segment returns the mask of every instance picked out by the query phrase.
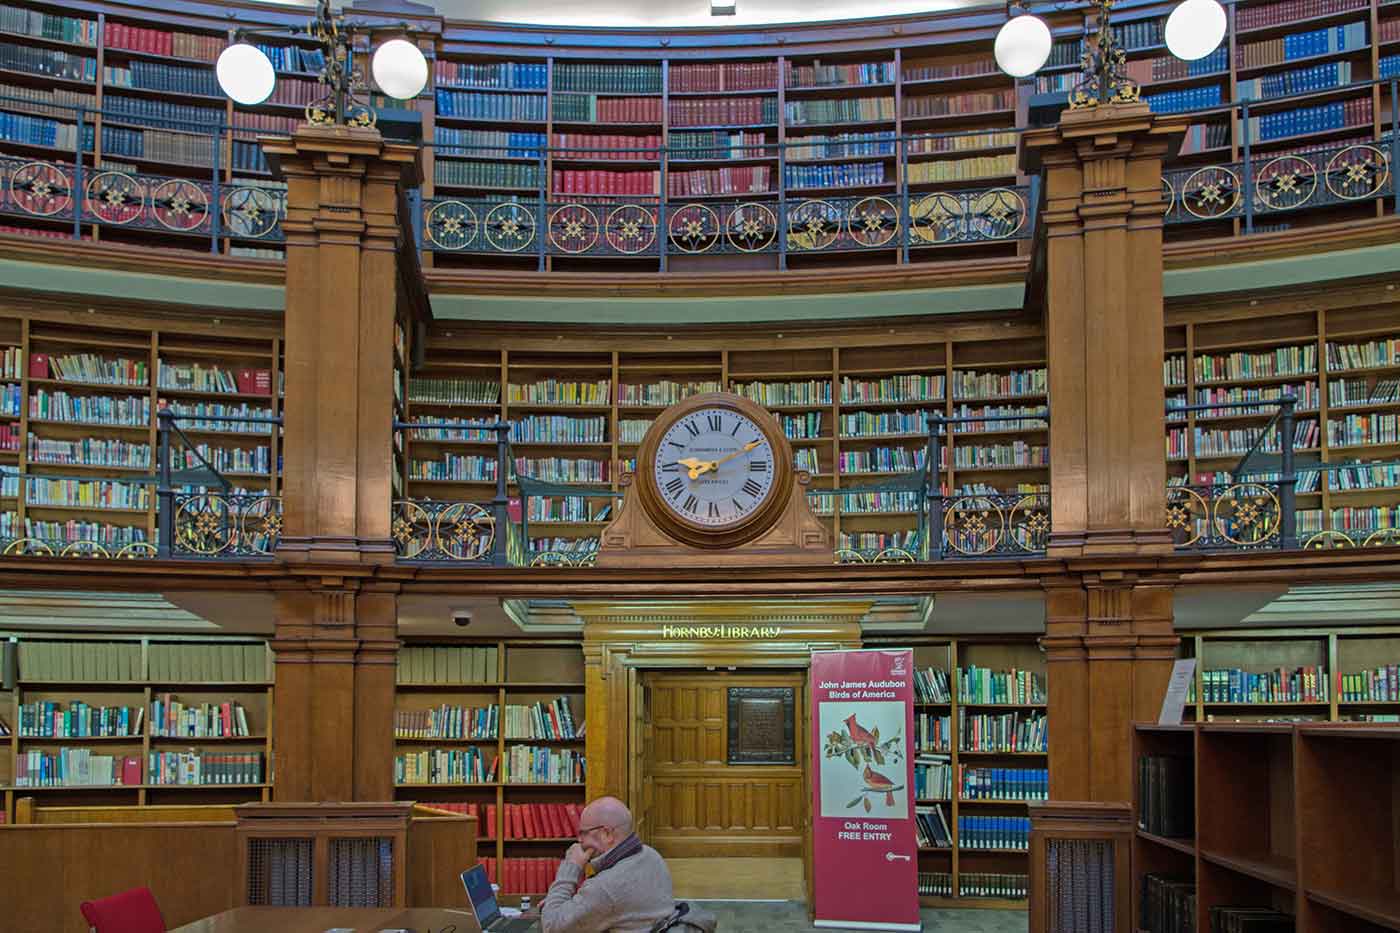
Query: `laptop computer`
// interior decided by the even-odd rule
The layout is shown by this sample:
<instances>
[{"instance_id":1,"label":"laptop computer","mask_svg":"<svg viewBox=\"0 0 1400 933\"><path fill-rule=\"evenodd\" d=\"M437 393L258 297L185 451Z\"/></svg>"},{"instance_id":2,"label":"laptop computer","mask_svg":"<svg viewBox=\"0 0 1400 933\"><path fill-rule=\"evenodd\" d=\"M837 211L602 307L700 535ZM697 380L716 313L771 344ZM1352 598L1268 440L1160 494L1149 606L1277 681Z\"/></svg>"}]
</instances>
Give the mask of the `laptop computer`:
<instances>
[{"instance_id":1,"label":"laptop computer","mask_svg":"<svg viewBox=\"0 0 1400 933\"><path fill-rule=\"evenodd\" d=\"M477 920L482 930L491 933L528 933L538 928L538 918L506 918L501 913L484 866L478 865L461 873L461 877Z\"/></svg>"}]
</instances>

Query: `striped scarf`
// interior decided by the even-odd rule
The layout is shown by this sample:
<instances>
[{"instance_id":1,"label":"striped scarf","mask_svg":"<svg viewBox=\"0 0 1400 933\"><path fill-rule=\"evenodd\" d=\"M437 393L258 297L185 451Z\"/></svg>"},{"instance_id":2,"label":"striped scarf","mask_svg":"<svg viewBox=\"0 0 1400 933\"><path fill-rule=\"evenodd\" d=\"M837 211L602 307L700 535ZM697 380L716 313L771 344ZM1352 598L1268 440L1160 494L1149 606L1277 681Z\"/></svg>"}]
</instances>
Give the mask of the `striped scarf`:
<instances>
[{"instance_id":1,"label":"striped scarf","mask_svg":"<svg viewBox=\"0 0 1400 933\"><path fill-rule=\"evenodd\" d=\"M592 862L596 872L600 873L612 867L619 862L642 851L643 845L636 833L631 833L621 842Z\"/></svg>"}]
</instances>

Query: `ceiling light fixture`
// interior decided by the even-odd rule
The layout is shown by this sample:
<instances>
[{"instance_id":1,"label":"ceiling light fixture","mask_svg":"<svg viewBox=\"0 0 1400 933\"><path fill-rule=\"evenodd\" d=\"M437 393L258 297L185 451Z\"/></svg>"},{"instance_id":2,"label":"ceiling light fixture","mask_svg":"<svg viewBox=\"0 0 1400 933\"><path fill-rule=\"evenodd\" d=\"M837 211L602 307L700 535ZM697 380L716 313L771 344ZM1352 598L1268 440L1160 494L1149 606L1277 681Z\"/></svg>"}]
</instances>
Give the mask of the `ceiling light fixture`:
<instances>
[{"instance_id":1,"label":"ceiling light fixture","mask_svg":"<svg viewBox=\"0 0 1400 933\"><path fill-rule=\"evenodd\" d=\"M731 16L736 14L736 0L711 0L711 12L712 16Z\"/></svg>"}]
</instances>

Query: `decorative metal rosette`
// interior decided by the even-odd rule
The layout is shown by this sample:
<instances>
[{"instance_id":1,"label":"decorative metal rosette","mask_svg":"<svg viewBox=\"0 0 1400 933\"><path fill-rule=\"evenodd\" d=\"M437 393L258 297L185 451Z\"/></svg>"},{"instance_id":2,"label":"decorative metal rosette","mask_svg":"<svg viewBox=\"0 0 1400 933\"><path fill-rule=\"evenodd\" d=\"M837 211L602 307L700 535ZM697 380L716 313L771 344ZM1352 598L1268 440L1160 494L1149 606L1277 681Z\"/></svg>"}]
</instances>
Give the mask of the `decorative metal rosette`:
<instances>
[{"instance_id":1,"label":"decorative metal rosette","mask_svg":"<svg viewBox=\"0 0 1400 933\"><path fill-rule=\"evenodd\" d=\"M167 179L154 186L150 193L152 212L159 223L166 228L181 232L196 231L208 221L210 209L209 195L202 185L187 179Z\"/></svg>"},{"instance_id":2,"label":"decorative metal rosette","mask_svg":"<svg viewBox=\"0 0 1400 933\"><path fill-rule=\"evenodd\" d=\"M850 548L840 548L834 551L834 563L839 564L854 564L867 563L867 559L860 551Z\"/></svg>"},{"instance_id":3,"label":"decorative metal rosette","mask_svg":"<svg viewBox=\"0 0 1400 933\"><path fill-rule=\"evenodd\" d=\"M878 247L890 242L898 233L900 229L899 211L892 202L883 197L872 196L864 198L854 204L848 212L847 227L851 239L862 247Z\"/></svg>"},{"instance_id":4,"label":"decorative metal rosette","mask_svg":"<svg viewBox=\"0 0 1400 933\"><path fill-rule=\"evenodd\" d=\"M1255 177L1255 190L1257 199L1262 205L1275 210L1285 210L1299 207L1307 203L1316 191L1318 186L1315 166L1306 158L1295 155L1284 155L1271 160L1259 169Z\"/></svg>"},{"instance_id":5,"label":"decorative metal rosette","mask_svg":"<svg viewBox=\"0 0 1400 933\"><path fill-rule=\"evenodd\" d=\"M996 501L986 496L964 496L953 500L944 512L944 535L948 546L960 554L971 556L982 555L994 552L1001 543L1006 531L1006 516Z\"/></svg>"},{"instance_id":6,"label":"decorative metal rosette","mask_svg":"<svg viewBox=\"0 0 1400 933\"><path fill-rule=\"evenodd\" d=\"M648 250L655 241L657 225L655 208L634 204L627 204L616 208L608 215L605 226L605 240L609 247L623 254L639 254Z\"/></svg>"},{"instance_id":7,"label":"decorative metal rosette","mask_svg":"<svg viewBox=\"0 0 1400 933\"><path fill-rule=\"evenodd\" d=\"M64 211L72 205L73 182L70 176L61 168L51 163L35 161L23 164L14 170L9 178L11 199L20 210L36 216L51 216Z\"/></svg>"},{"instance_id":8,"label":"decorative metal rosette","mask_svg":"<svg viewBox=\"0 0 1400 933\"><path fill-rule=\"evenodd\" d=\"M587 252L597 243L599 236L599 221L592 209L581 204L571 203L556 208L550 215L548 229L548 236L551 245L565 253L578 254Z\"/></svg>"},{"instance_id":9,"label":"decorative metal rosette","mask_svg":"<svg viewBox=\"0 0 1400 933\"><path fill-rule=\"evenodd\" d=\"M1212 508L1216 531L1224 540L1236 545L1257 545L1270 540L1276 535L1280 526L1280 505L1272 489L1263 485L1252 483L1241 483L1230 486L1220 495L1216 496Z\"/></svg>"},{"instance_id":10,"label":"decorative metal rosette","mask_svg":"<svg viewBox=\"0 0 1400 933\"><path fill-rule=\"evenodd\" d=\"M133 542L122 547L115 555L116 559L145 559L158 557L158 550L154 545L147 542Z\"/></svg>"},{"instance_id":11,"label":"decorative metal rosette","mask_svg":"<svg viewBox=\"0 0 1400 933\"><path fill-rule=\"evenodd\" d=\"M1180 194L1181 203L1193 216L1203 219L1213 219L1227 215L1239 204L1241 187L1240 178L1230 168L1222 166L1207 166L1193 173L1183 182Z\"/></svg>"},{"instance_id":12,"label":"decorative metal rosette","mask_svg":"<svg viewBox=\"0 0 1400 933\"><path fill-rule=\"evenodd\" d=\"M1008 523L1011 543L1016 549L1026 552L1040 552L1045 550L1050 530L1049 502L1047 496L1034 494L1025 496L1015 503L1009 515Z\"/></svg>"},{"instance_id":13,"label":"decorative metal rosette","mask_svg":"<svg viewBox=\"0 0 1400 933\"><path fill-rule=\"evenodd\" d=\"M230 547L236 541L237 525L228 501L223 496L211 494L192 495L179 502L174 519L174 533L179 549L207 555L216 554Z\"/></svg>"},{"instance_id":14,"label":"decorative metal rosette","mask_svg":"<svg viewBox=\"0 0 1400 933\"><path fill-rule=\"evenodd\" d=\"M1176 206L1177 197L1176 191L1171 182L1166 176L1162 176L1162 198L1165 203L1164 216L1169 215Z\"/></svg>"},{"instance_id":15,"label":"decorative metal rosette","mask_svg":"<svg viewBox=\"0 0 1400 933\"><path fill-rule=\"evenodd\" d=\"M243 507L239 525L241 545L248 550L261 554L271 555L276 550L283 526L282 509L282 500L280 496L258 496L247 502Z\"/></svg>"},{"instance_id":16,"label":"decorative metal rosette","mask_svg":"<svg viewBox=\"0 0 1400 933\"><path fill-rule=\"evenodd\" d=\"M232 189L224 195L222 205L222 224L231 237L254 239L266 236L276 227L281 213L278 199L270 192L260 187L240 186Z\"/></svg>"},{"instance_id":17,"label":"decorative metal rosette","mask_svg":"<svg viewBox=\"0 0 1400 933\"><path fill-rule=\"evenodd\" d=\"M1327 165L1325 175L1328 190L1336 197L1347 200L1357 200L1372 197L1381 191L1389 177L1390 169L1386 154L1378 148L1368 145L1352 145L1332 156Z\"/></svg>"},{"instance_id":18,"label":"decorative metal rosette","mask_svg":"<svg viewBox=\"0 0 1400 933\"><path fill-rule=\"evenodd\" d=\"M1188 547L1197 543L1208 529L1211 515L1210 507L1202 496L1194 490L1183 486L1170 486L1167 492L1167 526L1177 547Z\"/></svg>"},{"instance_id":19,"label":"decorative metal rosette","mask_svg":"<svg viewBox=\"0 0 1400 933\"><path fill-rule=\"evenodd\" d=\"M412 559L419 556L430 550L433 546L435 525L433 517L421 506L410 500L396 500L393 505L393 509L390 533L399 557Z\"/></svg>"},{"instance_id":20,"label":"decorative metal rosette","mask_svg":"<svg viewBox=\"0 0 1400 933\"><path fill-rule=\"evenodd\" d=\"M997 188L978 194L971 198L967 216L969 233L983 239L1006 239L1015 235L1026 222L1028 214L1026 202L1017 191L1006 188Z\"/></svg>"},{"instance_id":21,"label":"decorative metal rosette","mask_svg":"<svg viewBox=\"0 0 1400 933\"><path fill-rule=\"evenodd\" d=\"M490 554L494 538L495 523L492 514L476 503L455 503L442 510L437 517L435 527L435 538L437 546L444 556L454 560L463 561L478 560Z\"/></svg>"},{"instance_id":22,"label":"decorative metal rosette","mask_svg":"<svg viewBox=\"0 0 1400 933\"><path fill-rule=\"evenodd\" d=\"M1356 546L1355 542L1348 536L1339 531L1331 530L1326 530L1315 533L1307 539L1303 546L1306 549L1342 549Z\"/></svg>"},{"instance_id":23,"label":"decorative metal rosette","mask_svg":"<svg viewBox=\"0 0 1400 933\"><path fill-rule=\"evenodd\" d=\"M778 228L777 216L769 206L756 202L745 202L732 207L725 221L725 234L730 244L736 249L743 252L761 252L772 246L776 239Z\"/></svg>"},{"instance_id":24,"label":"decorative metal rosette","mask_svg":"<svg viewBox=\"0 0 1400 933\"><path fill-rule=\"evenodd\" d=\"M38 556L49 557L54 556L54 551L49 544L40 539L34 538L20 538L12 541L5 547L3 552L4 556Z\"/></svg>"},{"instance_id":25,"label":"decorative metal rosette","mask_svg":"<svg viewBox=\"0 0 1400 933\"><path fill-rule=\"evenodd\" d=\"M788 244L789 249L806 250L820 250L829 248L838 242L844 226L844 218L841 210L835 205L822 199L809 199L789 207L787 212Z\"/></svg>"},{"instance_id":26,"label":"decorative metal rosette","mask_svg":"<svg viewBox=\"0 0 1400 933\"><path fill-rule=\"evenodd\" d=\"M707 252L720 242L723 231L719 217L714 210L703 204L691 203L682 206L671 213L668 222L668 233L672 245L681 252L695 254Z\"/></svg>"},{"instance_id":27,"label":"decorative metal rosette","mask_svg":"<svg viewBox=\"0 0 1400 933\"><path fill-rule=\"evenodd\" d=\"M957 196L944 192L926 195L910 206L911 236L915 240L930 244L950 243L959 239L964 229L965 211L963 202Z\"/></svg>"},{"instance_id":28,"label":"decorative metal rosette","mask_svg":"<svg viewBox=\"0 0 1400 933\"><path fill-rule=\"evenodd\" d=\"M93 176L86 185L86 205L88 212L105 222L116 225L127 224L142 216L146 202L146 187L140 180L128 173L115 171L103 171Z\"/></svg>"},{"instance_id":29,"label":"decorative metal rosette","mask_svg":"<svg viewBox=\"0 0 1400 933\"><path fill-rule=\"evenodd\" d=\"M554 567L567 568L575 565L571 556L567 553L559 551L545 551L534 556L530 563L531 567Z\"/></svg>"},{"instance_id":30,"label":"decorative metal rosette","mask_svg":"<svg viewBox=\"0 0 1400 933\"><path fill-rule=\"evenodd\" d=\"M536 229L536 219L534 213L526 206L515 203L504 203L496 205L487 213L484 224L485 237L492 248L505 252L519 252L529 247L534 240Z\"/></svg>"},{"instance_id":31,"label":"decorative metal rosette","mask_svg":"<svg viewBox=\"0 0 1400 933\"><path fill-rule=\"evenodd\" d=\"M66 558L86 558L107 559L111 557L110 552L104 546L97 542L85 540L78 540L69 543L60 550L59 556Z\"/></svg>"},{"instance_id":32,"label":"decorative metal rosette","mask_svg":"<svg viewBox=\"0 0 1400 933\"><path fill-rule=\"evenodd\" d=\"M479 227L478 214L467 204L456 199L435 203L425 216L425 231L429 242L442 249L455 251L465 249L475 241Z\"/></svg>"},{"instance_id":33,"label":"decorative metal rosette","mask_svg":"<svg viewBox=\"0 0 1400 933\"><path fill-rule=\"evenodd\" d=\"M907 549L896 547L888 547L879 551L873 559L873 563L912 563L916 561L915 555Z\"/></svg>"},{"instance_id":34,"label":"decorative metal rosette","mask_svg":"<svg viewBox=\"0 0 1400 933\"><path fill-rule=\"evenodd\" d=\"M1392 527L1377 530L1366 537L1363 542L1363 547L1400 546L1400 529Z\"/></svg>"}]
</instances>

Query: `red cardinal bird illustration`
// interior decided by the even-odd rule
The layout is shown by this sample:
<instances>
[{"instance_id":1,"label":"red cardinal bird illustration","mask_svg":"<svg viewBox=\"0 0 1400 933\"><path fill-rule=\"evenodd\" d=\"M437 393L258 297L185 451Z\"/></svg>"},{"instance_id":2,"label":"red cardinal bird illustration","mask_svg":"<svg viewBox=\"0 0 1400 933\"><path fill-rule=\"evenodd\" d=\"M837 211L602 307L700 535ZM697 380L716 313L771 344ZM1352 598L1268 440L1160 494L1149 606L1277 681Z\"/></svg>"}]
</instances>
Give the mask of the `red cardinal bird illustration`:
<instances>
[{"instance_id":1,"label":"red cardinal bird illustration","mask_svg":"<svg viewBox=\"0 0 1400 933\"><path fill-rule=\"evenodd\" d=\"M895 805L892 789L896 786L890 779L874 771L867 764L863 773L863 779L867 788L878 791L885 791L885 805L891 807Z\"/></svg>"},{"instance_id":2,"label":"red cardinal bird illustration","mask_svg":"<svg viewBox=\"0 0 1400 933\"><path fill-rule=\"evenodd\" d=\"M858 724L855 714L851 714L844 722L853 741L856 745L865 747L873 752L877 743L877 737Z\"/></svg>"}]
</instances>

